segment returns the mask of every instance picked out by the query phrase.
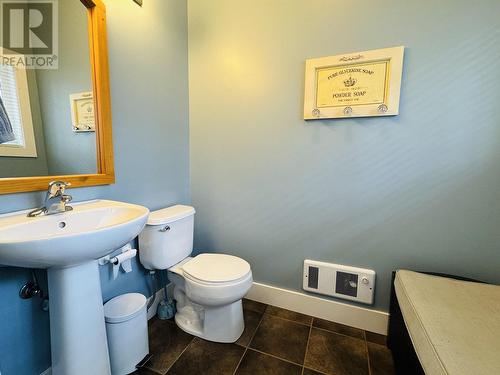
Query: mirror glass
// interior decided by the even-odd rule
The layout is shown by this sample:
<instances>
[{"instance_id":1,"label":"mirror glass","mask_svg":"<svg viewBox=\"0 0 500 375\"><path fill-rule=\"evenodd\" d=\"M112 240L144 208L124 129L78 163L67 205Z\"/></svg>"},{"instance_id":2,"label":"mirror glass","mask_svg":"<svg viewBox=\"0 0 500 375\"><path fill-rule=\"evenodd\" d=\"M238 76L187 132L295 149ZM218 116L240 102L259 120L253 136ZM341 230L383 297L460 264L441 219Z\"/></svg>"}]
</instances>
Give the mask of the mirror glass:
<instances>
[{"instance_id":1,"label":"mirror glass","mask_svg":"<svg viewBox=\"0 0 500 375\"><path fill-rule=\"evenodd\" d=\"M98 173L97 166L95 122L88 34L87 9L77 0L66 0L57 2L57 30L58 40L57 69L26 69L0 61L0 178L63 175L90 174Z\"/></svg>"}]
</instances>

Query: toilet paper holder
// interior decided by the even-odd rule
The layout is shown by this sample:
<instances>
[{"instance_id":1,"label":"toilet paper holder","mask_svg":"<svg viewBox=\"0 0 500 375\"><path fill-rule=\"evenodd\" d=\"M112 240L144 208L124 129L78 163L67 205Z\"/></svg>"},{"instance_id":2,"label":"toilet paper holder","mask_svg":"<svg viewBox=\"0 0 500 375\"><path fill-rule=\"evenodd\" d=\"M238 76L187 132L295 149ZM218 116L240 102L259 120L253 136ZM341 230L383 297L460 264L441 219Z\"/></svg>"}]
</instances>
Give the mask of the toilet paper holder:
<instances>
[{"instance_id":1,"label":"toilet paper holder","mask_svg":"<svg viewBox=\"0 0 500 375\"><path fill-rule=\"evenodd\" d=\"M132 248L131 244L126 244L126 245L120 248L120 252L116 255L112 256L111 254L98 259L98 264L102 266L110 263L116 266L119 262L118 255L125 253L129 251L133 252L133 256L131 256L131 258L135 257L137 252L137 250Z\"/></svg>"},{"instance_id":2,"label":"toilet paper holder","mask_svg":"<svg viewBox=\"0 0 500 375\"><path fill-rule=\"evenodd\" d=\"M132 248L131 244L128 244L119 249L121 252L114 256L109 255L99 259L98 262L101 265L112 264L112 277L114 281L119 275L121 269L126 273L132 272L132 265L131 261L137 254L137 250Z\"/></svg>"}]
</instances>

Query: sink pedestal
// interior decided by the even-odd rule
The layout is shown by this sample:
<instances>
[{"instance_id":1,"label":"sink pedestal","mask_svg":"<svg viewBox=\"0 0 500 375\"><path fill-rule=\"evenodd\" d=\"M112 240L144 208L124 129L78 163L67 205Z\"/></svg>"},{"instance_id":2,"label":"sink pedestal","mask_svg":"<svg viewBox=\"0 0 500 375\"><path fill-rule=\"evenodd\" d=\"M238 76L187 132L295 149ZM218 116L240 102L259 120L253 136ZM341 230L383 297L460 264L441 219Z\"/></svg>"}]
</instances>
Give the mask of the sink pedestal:
<instances>
[{"instance_id":1,"label":"sink pedestal","mask_svg":"<svg viewBox=\"0 0 500 375\"><path fill-rule=\"evenodd\" d=\"M74 266L62 267L53 267L48 269L48 275L49 293L52 370L52 375L110 375L110 367L99 272L97 260Z\"/></svg>"}]
</instances>

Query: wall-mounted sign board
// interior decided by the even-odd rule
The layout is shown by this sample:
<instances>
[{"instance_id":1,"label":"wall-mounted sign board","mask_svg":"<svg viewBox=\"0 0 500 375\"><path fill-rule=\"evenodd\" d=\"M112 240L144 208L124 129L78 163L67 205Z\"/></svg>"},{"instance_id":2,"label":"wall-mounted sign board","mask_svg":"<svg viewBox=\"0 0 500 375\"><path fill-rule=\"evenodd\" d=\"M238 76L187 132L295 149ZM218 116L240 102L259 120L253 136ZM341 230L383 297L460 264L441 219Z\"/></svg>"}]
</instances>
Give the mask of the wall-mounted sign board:
<instances>
[{"instance_id":1,"label":"wall-mounted sign board","mask_svg":"<svg viewBox=\"0 0 500 375\"><path fill-rule=\"evenodd\" d=\"M70 101L72 121L72 128L74 132L91 132L95 131L95 122L94 107L93 92L81 92L81 93L70 94Z\"/></svg>"},{"instance_id":2,"label":"wall-mounted sign board","mask_svg":"<svg viewBox=\"0 0 500 375\"><path fill-rule=\"evenodd\" d=\"M376 116L390 116L399 114L399 103L404 51L404 46L395 47L306 60L304 112L304 120Z\"/></svg>"}]
</instances>

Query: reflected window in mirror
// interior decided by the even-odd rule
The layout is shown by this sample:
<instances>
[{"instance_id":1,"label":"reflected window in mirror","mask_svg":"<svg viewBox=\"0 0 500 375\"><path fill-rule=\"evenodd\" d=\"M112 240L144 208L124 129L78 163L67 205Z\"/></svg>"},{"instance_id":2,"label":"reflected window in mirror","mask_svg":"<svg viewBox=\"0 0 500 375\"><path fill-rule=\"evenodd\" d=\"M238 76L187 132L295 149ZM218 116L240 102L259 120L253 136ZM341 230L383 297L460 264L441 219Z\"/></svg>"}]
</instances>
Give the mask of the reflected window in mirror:
<instances>
[{"instance_id":1,"label":"reflected window in mirror","mask_svg":"<svg viewBox=\"0 0 500 375\"><path fill-rule=\"evenodd\" d=\"M4 137L0 140L0 156L23 157L37 157L33 126L31 115L31 107L28 89L27 74L26 70L7 65L0 64L0 103L1 109L0 124L3 134L10 133L10 136Z\"/></svg>"}]
</instances>

